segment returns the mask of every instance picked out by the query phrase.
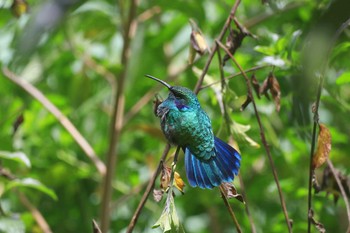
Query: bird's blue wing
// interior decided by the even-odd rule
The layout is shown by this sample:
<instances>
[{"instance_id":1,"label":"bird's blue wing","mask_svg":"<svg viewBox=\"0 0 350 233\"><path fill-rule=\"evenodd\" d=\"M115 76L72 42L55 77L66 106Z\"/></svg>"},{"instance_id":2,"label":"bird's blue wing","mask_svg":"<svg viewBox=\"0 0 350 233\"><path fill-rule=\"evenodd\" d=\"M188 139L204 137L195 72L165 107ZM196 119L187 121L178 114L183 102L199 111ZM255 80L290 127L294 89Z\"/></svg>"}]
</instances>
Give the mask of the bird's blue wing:
<instances>
[{"instance_id":1,"label":"bird's blue wing","mask_svg":"<svg viewBox=\"0 0 350 233\"><path fill-rule=\"evenodd\" d=\"M208 188L210 189L221 184L223 182L229 182L233 181L235 175L237 175L240 167L240 163L241 157L237 151L229 145L218 138L215 137L215 146L213 150L213 154L210 159L204 160L199 157L192 154L189 148L184 148L185 152L185 163L186 173L189 183L193 187Z\"/></svg>"}]
</instances>

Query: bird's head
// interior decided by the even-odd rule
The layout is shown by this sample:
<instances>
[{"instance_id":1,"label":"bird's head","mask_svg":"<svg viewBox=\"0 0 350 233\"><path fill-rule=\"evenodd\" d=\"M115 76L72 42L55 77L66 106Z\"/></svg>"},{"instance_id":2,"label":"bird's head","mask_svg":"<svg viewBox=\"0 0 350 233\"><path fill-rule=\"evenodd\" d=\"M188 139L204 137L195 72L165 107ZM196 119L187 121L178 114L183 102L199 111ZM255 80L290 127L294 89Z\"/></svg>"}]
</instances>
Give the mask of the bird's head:
<instances>
[{"instance_id":1,"label":"bird's head","mask_svg":"<svg viewBox=\"0 0 350 233\"><path fill-rule=\"evenodd\" d=\"M172 86L164 81L154 77L150 75L144 75L147 77L161 83L162 84L167 87L170 92L168 98L168 99L173 100L176 104L177 107L181 110L186 110L186 108L195 108L200 107L197 97L194 92L187 88L180 86Z\"/></svg>"}]
</instances>

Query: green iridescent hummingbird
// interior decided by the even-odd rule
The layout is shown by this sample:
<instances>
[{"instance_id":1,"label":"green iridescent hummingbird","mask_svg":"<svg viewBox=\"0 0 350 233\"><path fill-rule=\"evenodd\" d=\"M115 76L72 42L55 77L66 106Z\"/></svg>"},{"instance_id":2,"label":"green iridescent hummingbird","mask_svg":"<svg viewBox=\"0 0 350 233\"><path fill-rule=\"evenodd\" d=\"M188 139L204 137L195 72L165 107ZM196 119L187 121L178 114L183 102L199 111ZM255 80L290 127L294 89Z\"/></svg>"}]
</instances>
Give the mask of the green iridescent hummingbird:
<instances>
[{"instance_id":1,"label":"green iridescent hummingbird","mask_svg":"<svg viewBox=\"0 0 350 233\"><path fill-rule=\"evenodd\" d=\"M169 142L182 148L185 154L185 163L186 173L189 183L193 187L208 188L210 189L221 184L223 182L231 182L238 173L240 166L241 155L236 150L226 143L214 136L212 129L210 120L206 113L201 107L197 97L194 92L187 88L179 86L172 86L165 82L150 75L146 75L146 77L153 79L167 87L169 91L169 96L156 108L156 114L160 119L162 131Z\"/></svg>"}]
</instances>

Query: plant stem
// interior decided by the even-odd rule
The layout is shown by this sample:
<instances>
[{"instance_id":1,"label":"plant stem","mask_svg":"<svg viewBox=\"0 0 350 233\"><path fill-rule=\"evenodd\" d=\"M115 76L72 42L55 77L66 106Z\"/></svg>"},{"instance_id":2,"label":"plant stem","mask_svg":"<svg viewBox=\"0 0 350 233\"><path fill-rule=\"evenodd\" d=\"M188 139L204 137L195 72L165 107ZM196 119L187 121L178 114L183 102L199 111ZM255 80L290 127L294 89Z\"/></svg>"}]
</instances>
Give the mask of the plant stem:
<instances>
[{"instance_id":1,"label":"plant stem","mask_svg":"<svg viewBox=\"0 0 350 233\"><path fill-rule=\"evenodd\" d=\"M311 224L310 213L312 206L312 178L314 171L312 164L316 141L316 130L319 123L319 115L318 113L321 95L323 87L324 78L326 71L328 67L329 59L332 49L333 48L335 43L341 34L350 24L350 18L349 18L339 27L330 41L328 49L327 54L319 80L319 82L316 99L314 111L314 121L312 133L312 138L310 154L309 174L308 193L308 223L307 232L310 233L311 231ZM344 197L345 201L346 197ZM336 174L333 175L336 176Z\"/></svg>"},{"instance_id":2,"label":"plant stem","mask_svg":"<svg viewBox=\"0 0 350 233\"><path fill-rule=\"evenodd\" d=\"M250 81L243 69L230 52L220 41L216 40L216 42L230 57L242 73L246 81L247 86L248 94L251 99L253 106L255 114L259 127L261 140L264 146L270 165L273 175L277 188L283 213L284 213L285 219L288 229L289 232L293 232L292 231L291 223L290 223L286 206L282 191L280 186L278 177L276 169L271 154L265 135L263 126L262 125L260 117L252 92Z\"/></svg>"},{"instance_id":3,"label":"plant stem","mask_svg":"<svg viewBox=\"0 0 350 233\"><path fill-rule=\"evenodd\" d=\"M8 68L4 67L2 70L5 77L20 87L43 105L59 122L67 131L73 138L80 147L85 153L87 157L91 160L101 176L104 176L106 173L106 166L99 158L92 147L82 135L68 118L54 105L49 99L45 97L43 93L34 86L29 83L18 77L12 72Z\"/></svg>"},{"instance_id":4,"label":"plant stem","mask_svg":"<svg viewBox=\"0 0 350 233\"><path fill-rule=\"evenodd\" d=\"M220 189L221 195L225 205L228 210L233 221L237 229L237 232L240 233L242 232L240 225L238 222L238 221L234 213L234 212L231 207L225 194L225 192L222 186L220 184Z\"/></svg>"},{"instance_id":5,"label":"plant stem","mask_svg":"<svg viewBox=\"0 0 350 233\"><path fill-rule=\"evenodd\" d=\"M135 226L139 216L147 200L149 195L153 189L155 181L159 174L163 165L163 163L166 159L168 153L170 149L170 144L167 144L163 152L162 156L160 160L157 168L149 182L145 191L137 208L135 212L132 217L127 229L126 233L131 233L133 230Z\"/></svg>"},{"instance_id":6,"label":"plant stem","mask_svg":"<svg viewBox=\"0 0 350 233\"><path fill-rule=\"evenodd\" d=\"M117 159L117 151L119 145L119 141L123 124L124 108L125 99L124 92L124 85L127 74L127 70L129 62L130 52L130 46L134 31L131 27L136 27L136 19L135 21L137 6L137 0L132 0L130 3L129 10L128 19L124 28L123 40L124 42L121 58L122 70L117 81L117 92L115 97L115 101L113 111L112 120L110 126L110 130L109 145L106 162L107 166L107 173L104 180L103 185L102 198L101 211L101 215L100 219L101 223L101 231L105 233L108 231L110 222L110 205L112 194L112 181L115 177L115 170Z\"/></svg>"}]
</instances>

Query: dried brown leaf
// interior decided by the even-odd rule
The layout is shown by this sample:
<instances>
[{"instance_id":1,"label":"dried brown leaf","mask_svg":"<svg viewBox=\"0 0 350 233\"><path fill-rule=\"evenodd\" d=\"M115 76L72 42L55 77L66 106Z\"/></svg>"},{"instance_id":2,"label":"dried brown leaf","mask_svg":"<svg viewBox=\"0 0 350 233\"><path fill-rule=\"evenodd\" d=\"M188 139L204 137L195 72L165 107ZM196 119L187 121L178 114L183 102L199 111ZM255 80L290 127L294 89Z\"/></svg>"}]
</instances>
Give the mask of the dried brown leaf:
<instances>
[{"instance_id":1,"label":"dried brown leaf","mask_svg":"<svg viewBox=\"0 0 350 233\"><path fill-rule=\"evenodd\" d=\"M325 233L326 231L326 229L325 229L323 224L315 220L314 216L314 212L311 208L310 210L309 213L309 218L311 221L311 222L316 228L320 233Z\"/></svg>"},{"instance_id":2,"label":"dried brown leaf","mask_svg":"<svg viewBox=\"0 0 350 233\"><path fill-rule=\"evenodd\" d=\"M256 78L255 74L254 73L251 77L251 80L254 90L260 100L260 85L257 79Z\"/></svg>"},{"instance_id":3,"label":"dried brown leaf","mask_svg":"<svg viewBox=\"0 0 350 233\"><path fill-rule=\"evenodd\" d=\"M166 192L168 188L170 185L171 169L171 168L164 165L163 166L163 167L161 171L160 182L160 186L163 191Z\"/></svg>"},{"instance_id":4,"label":"dried brown leaf","mask_svg":"<svg viewBox=\"0 0 350 233\"><path fill-rule=\"evenodd\" d=\"M268 99L270 100L268 93L269 88L271 87L269 87L268 76L264 81L262 85L260 87L259 91L260 95L265 95L267 98Z\"/></svg>"},{"instance_id":5,"label":"dried brown leaf","mask_svg":"<svg viewBox=\"0 0 350 233\"><path fill-rule=\"evenodd\" d=\"M322 182L318 189L315 189L316 194L317 193L321 191L325 191L327 196L331 194L333 198L336 205L338 199L341 194L340 188L339 187L331 170L328 165L326 166L323 172L322 178ZM338 177L341 183L348 198L350 198L350 178L343 174L337 169L335 169L336 174Z\"/></svg>"},{"instance_id":6,"label":"dried brown leaf","mask_svg":"<svg viewBox=\"0 0 350 233\"><path fill-rule=\"evenodd\" d=\"M242 195L238 193L235 187L232 183L227 182L223 182L221 185L225 194L228 199L234 198L236 199L244 204L245 204L245 202Z\"/></svg>"},{"instance_id":7,"label":"dried brown leaf","mask_svg":"<svg viewBox=\"0 0 350 233\"><path fill-rule=\"evenodd\" d=\"M155 96L155 100L153 102L153 111L156 116L157 116L157 111L158 107L163 101L163 100L157 93Z\"/></svg>"},{"instance_id":8,"label":"dried brown leaf","mask_svg":"<svg viewBox=\"0 0 350 233\"><path fill-rule=\"evenodd\" d=\"M252 100L251 101L250 95L247 95L247 97L245 101L241 106L240 110L242 111L245 110L246 107L250 104Z\"/></svg>"},{"instance_id":9,"label":"dried brown leaf","mask_svg":"<svg viewBox=\"0 0 350 233\"><path fill-rule=\"evenodd\" d=\"M280 86L276 78L273 74L274 73L270 73L268 79L268 83L269 88L274 100L276 107L276 111L279 112L280 110L280 101L281 95Z\"/></svg>"},{"instance_id":10,"label":"dried brown leaf","mask_svg":"<svg viewBox=\"0 0 350 233\"><path fill-rule=\"evenodd\" d=\"M317 146L316 151L313 157L313 161L312 163L313 169L319 168L324 162L328 159L331 148L331 135L329 129L323 124L319 124L319 132Z\"/></svg>"},{"instance_id":11,"label":"dried brown leaf","mask_svg":"<svg viewBox=\"0 0 350 233\"><path fill-rule=\"evenodd\" d=\"M24 122L24 116L22 112L16 119L14 123L13 124L13 133L15 134L20 125Z\"/></svg>"}]
</instances>

